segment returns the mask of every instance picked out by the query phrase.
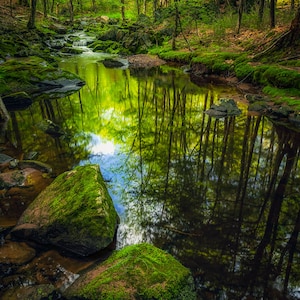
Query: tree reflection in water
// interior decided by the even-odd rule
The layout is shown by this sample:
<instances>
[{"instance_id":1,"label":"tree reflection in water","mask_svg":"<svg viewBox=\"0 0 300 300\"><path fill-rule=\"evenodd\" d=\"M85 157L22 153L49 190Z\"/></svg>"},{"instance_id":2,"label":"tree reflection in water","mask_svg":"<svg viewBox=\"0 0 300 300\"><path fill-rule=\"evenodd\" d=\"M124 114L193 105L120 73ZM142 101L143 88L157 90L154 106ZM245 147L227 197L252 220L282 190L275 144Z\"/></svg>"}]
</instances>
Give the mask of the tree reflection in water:
<instances>
[{"instance_id":1,"label":"tree reflection in water","mask_svg":"<svg viewBox=\"0 0 300 300\"><path fill-rule=\"evenodd\" d=\"M99 163L106 178L113 198L123 205L125 210L119 232L119 247L138 241L148 241L174 255L193 272L201 299L250 299L251 294L254 298L277 299L280 291L289 296L300 290L299 246L298 237L300 226L299 179L299 133L274 125L267 118L244 115L220 119L212 118L203 112L220 97L231 89L209 85L197 87L188 80L188 76L177 71L163 72L159 69L148 71L108 70L94 57L91 62L81 57L62 64L66 69L77 73L88 83L79 93L60 100L42 100L25 112L16 112L8 134L18 145L20 151L36 150L41 154L40 159L53 165L58 174L80 163ZM68 134L61 138L52 138L38 131L35 125L43 117L59 124ZM112 145L113 152L106 153L93 144L97 139Z\"/></svg>"},{"instance_id":2,"label":"tree reflection in water","mask_svg":"<svg viewBox=\"0 0 300 300\"><path fill-rule=\"evenodd\" d=\"M297 242L299 230L299 173L298 166L300 134L272 124L266 118L249 116L242 118L230 117L223 119L213 119L201 112L195 110L195 99L188 99L183 89L178 89L174 84L170 90L166 90L150 103L139 98L137 117L136 135L133 141L129 181L139 182L139 189L135 189L135 196L128 199L132 208L128 213L128 222L137 223L145 230L145 239L170 252L192 269L198 282L199 293L205 300L208 294L223 293L230 299L241 299L246 296L268 299L278 299L279 291L299 298L299 246ZM212 100L207 93L202 107L207 107Z\"/></svg>"}]
</instances>

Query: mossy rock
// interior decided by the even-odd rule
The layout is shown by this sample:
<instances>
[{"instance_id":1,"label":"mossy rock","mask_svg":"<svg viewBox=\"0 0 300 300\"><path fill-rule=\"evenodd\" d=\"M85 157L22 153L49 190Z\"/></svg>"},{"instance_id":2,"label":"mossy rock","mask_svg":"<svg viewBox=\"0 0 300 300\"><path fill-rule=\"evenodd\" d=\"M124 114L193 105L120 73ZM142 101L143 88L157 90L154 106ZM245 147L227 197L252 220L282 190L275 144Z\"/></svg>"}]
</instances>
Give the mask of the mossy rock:
<instances>
[{"instance_id":1,"label":"mossy rock","mask_svg":"<svg viewBox=\"0 0 300 300\"><path fill-rule=\"evenodd\" d=\"M40 93L46 90L54 89L71 83L75 86L82 86L84 83L77 75L60 69L50 64L41 58L39 57L28 57L26 58L10 59L1 64L0 65L0 94L6 95L18 92L25 92L30 95Z\"/></svg>"},{"instance_id":2,"label":"mossy rock","mask_svg":"<svg viewBox=\"0 0 300 300\"><path fill-rule=\"evenodd\" d=\"M32 202L19 219L17 226L13 229L12 233L16 238L28 239L43 244L48 244L59 247L79 255L86 256L92 254L105 248L113 242L119 219L107 190L98 165L88 165L77 167L73 170L60 175Z\"/></svg>"},{"instance_id":3,"label":"mossy rock","mask_svg":"<svg viewBox=\"0 0 300 300\"><path fill-rule=\"evenodd\" d=\"M65 292L65 296L69 299L103 299L107 300L111 299L115 300L138 299L185 300L196 299L196 294L192 277L189 269L185 268L182 264L169 254L154 246L146 243L128 246L119 251L115 251L104 263L97 266L82 276Z\"/></svg>"}]
</instances>

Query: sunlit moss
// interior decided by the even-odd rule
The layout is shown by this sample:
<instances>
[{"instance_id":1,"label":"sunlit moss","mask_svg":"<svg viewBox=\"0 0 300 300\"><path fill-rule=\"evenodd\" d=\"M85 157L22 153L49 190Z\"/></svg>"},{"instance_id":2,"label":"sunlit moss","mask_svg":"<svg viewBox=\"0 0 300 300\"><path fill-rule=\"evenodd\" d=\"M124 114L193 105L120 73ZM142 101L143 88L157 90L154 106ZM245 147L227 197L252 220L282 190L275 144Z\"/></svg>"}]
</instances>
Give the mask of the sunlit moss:
<instances>
[{"instance_id":1,"label":"sunlit moss","mask_svg":"<svg viewBox=\"0 0 300 300\"><path fill-rule=\"evenodd\" d=\"M149 244L144 243L142 244L128 246L119 251L117 251L107 260L97 268L98 272L92 269L91 273L96 274L92 279L88 272L80 279L75 284L67 293L73 296L78 296L89 299L123 299L157 299L166 300L183 299L185 300L196 299L193 281L189 270L183 266L169 254Z\"/></svg>"}]
</instances>

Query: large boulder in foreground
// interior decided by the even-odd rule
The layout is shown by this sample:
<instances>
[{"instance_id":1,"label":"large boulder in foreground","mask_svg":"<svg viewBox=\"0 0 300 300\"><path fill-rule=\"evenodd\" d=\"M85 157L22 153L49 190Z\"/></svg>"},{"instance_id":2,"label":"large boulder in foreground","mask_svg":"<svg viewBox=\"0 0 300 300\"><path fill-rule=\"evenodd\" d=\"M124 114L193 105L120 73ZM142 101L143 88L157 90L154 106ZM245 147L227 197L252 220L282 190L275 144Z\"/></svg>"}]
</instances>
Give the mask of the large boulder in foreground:
<instances>
[{"instance_id":1,"label":"large boulder in foreground","mask_svg":"<svg viewBox=\"0 0 300 300\"><path fill-rule=\"evenodd\" d=\"M50 244L83 256L87 256L107 247L113 241L119 219L110 196L109 195L98 165L79 166L73 170L60 175L43 191L39 195L29 206L24 212L20 218L17 225L12 231L12 236L37 242L43 244Z\"/></svg>"},{"instance_id":2,"label":"large boulder in foreground","mask_svg":"<svg viewBox=\"0 0 300 300\"><path fill-rule=\"evenodd\" d=\"M143 244L127 246L121 250L115 252L103 263L95 267L76 280L66 291L64 295L69 299L112 299L117 300L136 299L187 300L196 299L194 284L190 271L169 254L149 244L143 243Z\"/></svg>"}]
</instances>

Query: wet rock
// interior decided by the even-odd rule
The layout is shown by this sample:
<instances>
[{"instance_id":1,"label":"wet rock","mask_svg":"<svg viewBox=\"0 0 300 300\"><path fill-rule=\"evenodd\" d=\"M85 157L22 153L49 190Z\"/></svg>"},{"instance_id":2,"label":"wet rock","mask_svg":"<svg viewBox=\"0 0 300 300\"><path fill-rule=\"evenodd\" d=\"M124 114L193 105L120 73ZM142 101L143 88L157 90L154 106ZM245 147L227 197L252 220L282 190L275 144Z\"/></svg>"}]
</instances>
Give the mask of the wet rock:
<instances>
[{"instance_id":1,"label":"wet rock","mask_svg":"<svg viewBox=\"0 0 300 300\"><path fill-rule=\"evenodd\" d=\"M56 124L52 121L47 119L48 120L44 120L38 124L37 123L38 128L42 130L44 132L52 136L57 137L64 135L65 135L65 133L60 126Z\"/></svg>"},{"instance_id":2,"label":"wet rock","mask_svg":"<svg viewBox=\"0 0 300 300\"><path fill-rule=\"evenodd\" d=\"M4 300L13 300L11 299L18 300L16 299L25 300L30 300L51 299L56 299L54 298L50 297L55 291L55 289L53 285L49 284L40 284L42 285L30 286L19 286L9 289L2 295L1 299ZM55 298L58 299L60 298Z\"/></svg>"},{"instance_id":3,"label":"wet rock","mask_svg":"<svg viewBox=\"0 0 300 300\"><path fill-rule=\"evenodd\" d=\"M74 170L64 173L59 176L32 202L19 219L17 226L13 229L11 234L17 238L26 238L42 244L49 244L82 256L87 256L107 247L113 242L119 219L107 190L98 165L89 165L75 168Z\"/></svg>"},{"instance_id":4,"label":"wet rock","mask_svg":"<svg viewBox=\"0 0 300 300\"><path fill-rule=\"evenodd\" d=\"M19 92L11 94L2 97L4 103L6 107L9 111L18 110L22 110L28 108L33 102L30 96L25 92Z\"/></svg>"},{"instance_id":5,"label":"wet rock","mask_svg":"<svg viewBox=\"0 0 300 300\"><path fill-rule=\"evenodd\" d=\"M14 160L14 158L10 156L3 153L0 153L0 169L2 169L8 167L10 162L13 160Z\"/></svg>"},{"instance_id":6,"label":"wet rock","mask_svg":"<svg viewBox=\"0 0 300 300\"><path fill-rule=\"evenodd\" d=\"M295 111L287 107L283 106L278 106L280 107L270 107L268 111L268 116L273 119L286 119L288 118L290 114L294 112Z\"/></svg>"},{"instance_id":7,"label":"wet rock","mask_svg":"<svg viewBox=\"0 0 300 300\"><path fill-rule=\"evenodd\" d=\"M268 108L268 104L266 102L262 101L259 101L249 104L248 109L248 111L260 112L261 113L265 112Z\"/></svg>"},{"instance_id":8,"label":"wet rock","mask_svg":"<svg viewBox=\"0 0 300 300\"><path fill-rule=\"evenodd\" d=\"M169 254L149 244L142 244L128 246L116 252L103 263L93 268L78 279L66 290L65 294L67 297L81 297L89 299L158 299L171 300L175 299L180 300L192 300L196 299L194 283L190 271Z\"/></svg>"},{"instance_id":9,"label":"wet rock","mask_svg":"<svg viewBox=\"0 0 300 300\"><path fill-rule=\"evenodd\" d=\"M11 241L7 240L0 248L0 265L6 264L7 265L20 265L24 264L28 262L34 258L36 253L34 249L30 247L25 243L24 242L20 243L18 243Z\"/></svg>"},{"instance_id":10,"label":"wet rock","mask_svg":"<svg viewBox=\"0 0 300 300\"><path fill-rule=\"evenodd\" d=\"M50 24L49 29L50 29L54 31L59 34L66 34L67 32L67 27L64 26L60 24L51 23L53 24Z\"/></svg>"},{"instance_id":11,"label":"wet rock","mask_svg":"<svg viewBox=\"0 0 300 300\"><path fill-rule=\"evenodd\" d=\"M4 276L8 276L16 271L20 265L24 264L28 262L34 258L36 254L35 250L24 243L17 243L12 241L6 240L4 244L0 246L0 278ZM11 281L8 279L6 284L3 282L2 284L9 286ZM12 281L14 280L13 276ZM1 287L1 283L0 286Z\"/></svg>"},{"instance_id":12,"label":"wet rock","mask_svg":"<svg viewBox=\"0 0 300 300\"><path fill-rule=\"evenodd\" d=\"M240 114L242 112L241 111L237 106L234 100L232 99L219 99L220 103L219 105L213 104L210 108L210 109L204 112L207 114L213 117L220 117L218 118L229 116L235 116Z\"/></svg>"},{"instance_id":13,"label":"wet rock","mask_svg":"<svg viewBox=\"0 0 300 300\"><path fill-rule=\"evenodd\" d=\"M59 95L72 91L73 92L80 89L85 83L75 74L62 70L40 58L32 56L20 59L13 58L0 65L0 71L3 75L3 82L5 82L5 91L3 101L6 102L5 97L13 94L18 93L16 97L14 97L14 105L20 105L25 102L27 106L31 104L26 94L32 99L34 99L40 95L49 92L55 92ZM13 73L15 76L8 76ZM19 96L23 94L23 98Z\"/></svg>"},{"instance_id":14,"label":"wet rock","mask_svg":"<svg viewBox=\"0 0 300 300\"><path fill-rule=\"evenodd\" d=\"M45 172L43 172L37 169L24 164L22 169L3 169L0 175L0 195L1 199L0 204L0 216L5 216L9 219L14 221L13 225L15 225L17 220L23 212L27 207L41 191L45 189L53 180L50 176L45 176ZM16 166L22 168L22 164L18 163ZM3 223L1 221L0 225Z\"/></svg>"},{"instance_id":15,"label":"wet rock","mask_svg":"<svg viewBox=\"0 0 300 300\"><path fill-rule=\"evenodd\" d=\"M120 68L125 66L125 64L119 60L113 59L106 59L102 61L103 65L107 68Z\"/></svg>"},{"instance_id":16,"label":"wet rock","mask_svg":"<svg viewBox=\"0 0 300 300\"><path fill-rule=\"evenodd\" d=\"M258 102L262 103L263 101L267 101L267 100L264 96L257 94L246 94L245 97L249 102L249 103L253 103Z\"/></svg>"},{"instance_id":17,"label":"wet rock","mask_svg":"<svg viewBox=\"0 0 300 300\"><path fill-rule=\"evenodd\" d=\"M41 171L39 172L48 173L52 173L52 167L49 165L45 163L39 161L33 160L27 160L23 159L25 160L19 161L18 166L21 169L31 168Z\"/></svg>"},{"instance_id":18,"label":"wet rock","mask_svg":"<svg viewBox=\"0 0 300 300\"><path fill-rule=\"evenodd\" d=\"M297 113L293 113L289 115L288 119L291 123L297 127L300 127L300 114Z\"/></svg>"}]
</instances>

